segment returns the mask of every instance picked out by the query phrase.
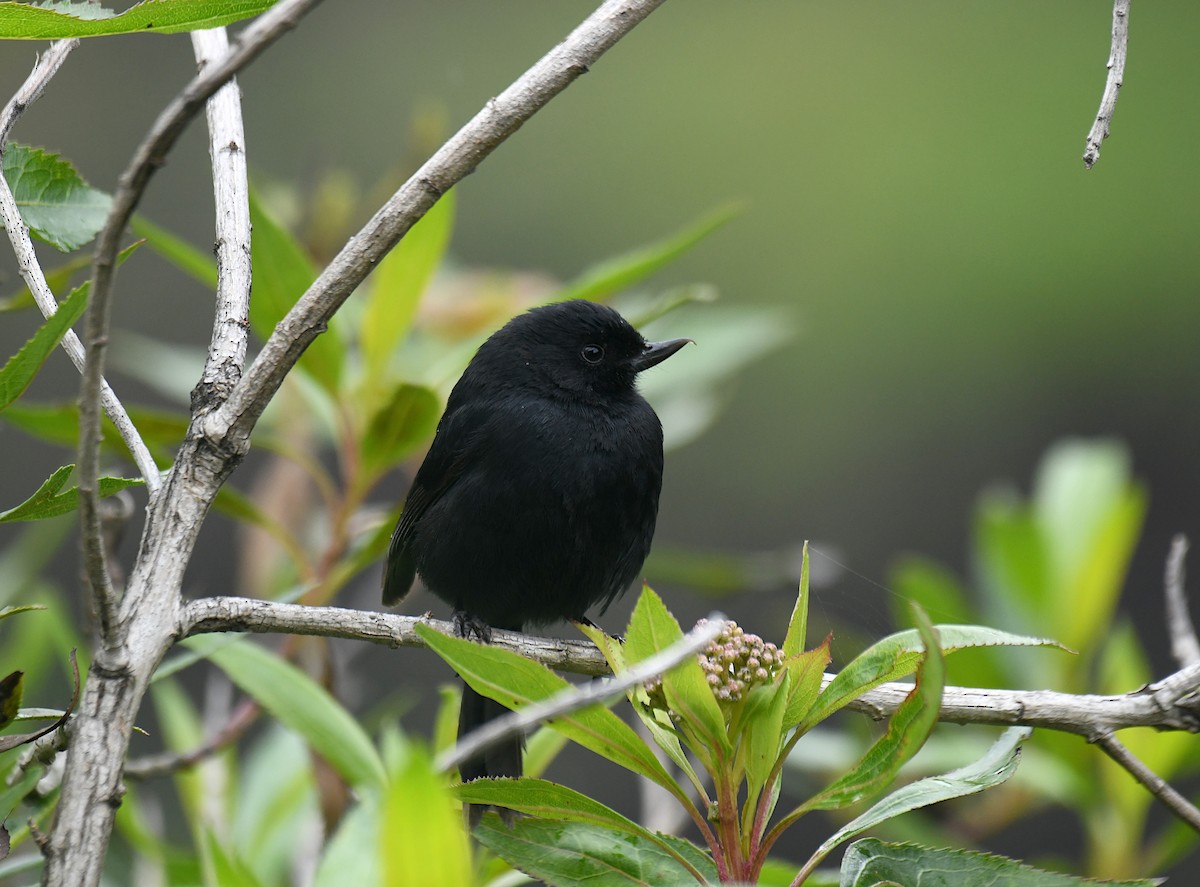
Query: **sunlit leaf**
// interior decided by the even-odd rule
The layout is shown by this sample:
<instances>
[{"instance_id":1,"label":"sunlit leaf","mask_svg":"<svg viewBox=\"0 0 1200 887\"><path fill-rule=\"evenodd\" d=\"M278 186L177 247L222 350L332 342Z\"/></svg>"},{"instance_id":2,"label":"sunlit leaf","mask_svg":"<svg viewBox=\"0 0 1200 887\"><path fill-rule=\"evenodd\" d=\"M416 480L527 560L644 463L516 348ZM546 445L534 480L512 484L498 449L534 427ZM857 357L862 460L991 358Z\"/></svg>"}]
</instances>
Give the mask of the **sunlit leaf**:
<instances>
[{"instance_id":1,"label":"sunlit leaf","mask_svg":"<svg viewBox=\"0 0 1200 887\"><path fill-rule=\"evenodd\" d=\"M250 322L255 334L265 343L278 324L317 277L317 272L311 260L291 233L267 210L256 192L251 190L250 207L253 230L252 245L252 259L254 271L254 288L250 306ZM344 346L336 331L336 321L331 321L328 329L313 340L297 364L332 395L336 396L345 358Z\"/></svg>"},{"instance_id":2,"label":"sunlit leaf","mask_svg":"<svg viewBox=\"0 0 1200 887\"><path fill-rule=\"evenodd\" d=\"M118 14L95 3L60 0L50 8L19 2L0 2L0 39L50 40L77 37L131 33L157 33L164 34L218 27L261 13L274 4L275 0L145 0Z\"/></svg>"},{"instance_id":3,"label":"sunlit leaf","mask_svg":"<svg viewBox=\"0 0 1200 887\"><path fill-rule=\"evenodd\" d=\"M425 625L417 625L415 629L431 649L449 663L476 692L512 708L545 698L569 686L568 682L544 666L504 649L472 642L442 634ZM601 706L594 706L554 718L550 725L577 743L610 760L661 785L677 792L678 786L649 748L639 739L634 731L610 710Z\"/></svg>"},{"instance_id":4,"label":"sunlit leaf","mask_svg":"<svg viewBox=\"0 0 1200 887\"><path fill-rule=\"evenodd\" d=\"M460 805L454 801L445 777L434 770L432 759L422 747L410 746L399 772L394 775L385 795L381 818L378 848L383 867L383 883L387 885L419 884L430 887L462 887L472 882L472 857Z\"/></svg>"},{"instance_id":5,"label":"sunlit leaf","mask_svg":"<svg viewBox=\"0 0 1200 887\"><path fill-rule=\"evenodd\" d=\"M385 780L382 763L369 738L357 720L320 685L284 659L248 642L221 645L220 638L197 636L183 641L185 645L203 653L220 667L233 682L253 698L282 723L297 732L353 786L362 788L383 786Z\"/></svg>"},{"instance_id":6,"label":"sunlit leaf","mask_svg":"<svg viewBox=\"0 0 1200 887\"><path fill-rule=\"evenodd\" d=\"M788 629L781 650L786 658L794 657L803 651L806 640L809 597L809 550L807 540L803 546L800 578L798 596L789 620Z\"/></svg>"},{"instance_id":7,"label":"sunlit leaf","mask_svg":"<svg viewBox=\"0 0 1200 887\"><path fill-rule=\"evenodd\" d=\"M389 254L383 258L372 273L370 295L363 315L360 335L368 373L377 378L385 377L392 355L409 331L423 292L445 254L453 227L455 194L452 190L442 196L410 230Z\"/></svg>"}]
</instances>

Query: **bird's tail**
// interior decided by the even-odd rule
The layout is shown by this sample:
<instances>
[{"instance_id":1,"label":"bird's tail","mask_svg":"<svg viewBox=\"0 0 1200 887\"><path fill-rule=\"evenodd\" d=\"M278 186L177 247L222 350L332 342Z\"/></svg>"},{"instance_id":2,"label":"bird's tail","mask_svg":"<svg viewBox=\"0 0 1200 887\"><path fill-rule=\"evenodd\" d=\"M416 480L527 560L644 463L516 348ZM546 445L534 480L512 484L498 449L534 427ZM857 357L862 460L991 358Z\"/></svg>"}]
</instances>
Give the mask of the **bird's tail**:
<instances>
[{"instance_id":1,"label":"bird's tail","mask_svg":"<svg viewBox=\"0 0 1200 887\"><path fill-rule=\"evenodd\" d=\"M492 745L481 753L465 761L459 768L463 782L484 777L517 777L522 775L523 769L522 758L523 738L513 737ZM508 712L507 708L494 700L481 695L464 683L461 702L458 735L460 739L489 721ZM471 804L468 808L468 823L472 829L477 823L488 805ZM513 814L508 809L498 809L505 821L511 821Z\"/></svg>"}]
</instances>

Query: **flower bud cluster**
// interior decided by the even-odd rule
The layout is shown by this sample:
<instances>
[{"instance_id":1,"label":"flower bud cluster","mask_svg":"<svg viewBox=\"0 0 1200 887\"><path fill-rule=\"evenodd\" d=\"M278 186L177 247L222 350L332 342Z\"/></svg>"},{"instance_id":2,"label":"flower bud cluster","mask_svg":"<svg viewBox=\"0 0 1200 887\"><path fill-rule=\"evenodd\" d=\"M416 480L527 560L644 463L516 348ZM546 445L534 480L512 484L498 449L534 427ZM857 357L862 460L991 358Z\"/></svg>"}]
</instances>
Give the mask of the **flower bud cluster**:
<instances>
[{"instance_id":1,"label":"flower bud cluster","mask_svg":"<svg viewBox=\"0 0 1200 887\"><path fill-rule=\"evenodd\" d=\"M772 682L783 663L783 653L773 644L765 641L758 635L746 632L734 622L728 621L724 630L698 657L708 683L719 702L733 704L744 698L754 686Z\"/></svg>"},{"instance_id":2,"label":"flower bud cluster","mask_svg":"<svg viewBox=\"0 0 1200 887\"><path fill-rule=\"evenodd\" d=\"M744 698L754 686L766 684L774 680L784 661L783 653L773 644L766 642L756 634L747 633L734 622L728 621L724 630L697 657L707 682L720 704L727 705L736 703ZM644 685L653 708L667 709L661 678L655 678ZM701 619L696 627L706 624L707 620Z\"/></svg>"}]
</instances>

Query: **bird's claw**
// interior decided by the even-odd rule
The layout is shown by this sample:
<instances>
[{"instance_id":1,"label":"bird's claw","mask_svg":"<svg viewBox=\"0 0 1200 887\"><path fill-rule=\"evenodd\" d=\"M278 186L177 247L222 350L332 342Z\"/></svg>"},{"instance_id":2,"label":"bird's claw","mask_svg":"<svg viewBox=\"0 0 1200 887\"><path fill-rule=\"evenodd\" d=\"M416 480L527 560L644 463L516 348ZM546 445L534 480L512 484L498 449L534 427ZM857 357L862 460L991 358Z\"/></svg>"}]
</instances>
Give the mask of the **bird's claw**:
<instances>
[{"instance_id":1,"label":"bird's claw","mask_svg":"<svg viewBox=\"0 0 1200 887\"><path fill-rule=\"evenodd\" d=\"M456 635L469 640L473 637L484 643L490 643L492 639L492 627L480 618L463 610L455 610L453 614L452 619Z\"/></svg>"}]
</instances>

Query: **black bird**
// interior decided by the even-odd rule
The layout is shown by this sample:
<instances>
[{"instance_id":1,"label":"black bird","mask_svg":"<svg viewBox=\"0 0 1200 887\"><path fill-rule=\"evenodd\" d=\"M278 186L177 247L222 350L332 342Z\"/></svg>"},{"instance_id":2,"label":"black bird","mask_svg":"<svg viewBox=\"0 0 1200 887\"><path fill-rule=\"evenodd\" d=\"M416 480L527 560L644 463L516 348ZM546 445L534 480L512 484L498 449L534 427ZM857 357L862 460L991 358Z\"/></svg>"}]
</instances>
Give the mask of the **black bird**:
<instances>
[{"instance_id":1,"label":"black bird","mask_svg":"<svg viewBox=\"0 0 1200 887\"><path fill-rule=\"evenodd\" d=\"M480 347L452 391L430 449L416 475L390 543L383 580L383 603L394 606L409 590L417 573L432 592L452 606L459 635L490 639L490 628L516 630L566 619L584 620L590 607L608 605L627 589L642 567L654 534L663 470L663 436L658 416L636 389L636 374L662 362L690 341L684 338L649 344L615 309L576 299L536 308L511 320ZM520 739L496 746L460 768L464 781L484 776L518 776L522 773ZM464 686L459 728L460 736L505 711L504 707Z\"/></svg>"}]
</instances>

